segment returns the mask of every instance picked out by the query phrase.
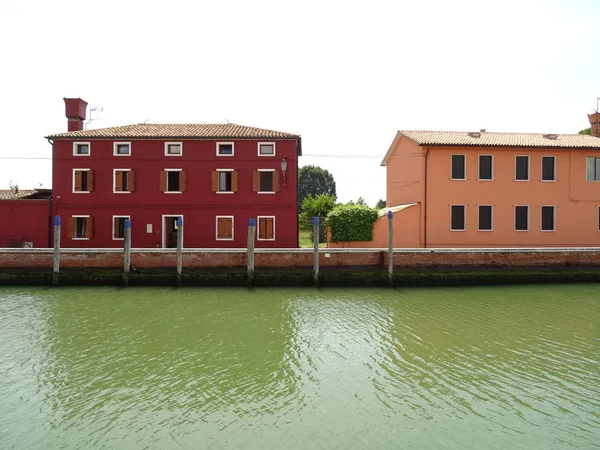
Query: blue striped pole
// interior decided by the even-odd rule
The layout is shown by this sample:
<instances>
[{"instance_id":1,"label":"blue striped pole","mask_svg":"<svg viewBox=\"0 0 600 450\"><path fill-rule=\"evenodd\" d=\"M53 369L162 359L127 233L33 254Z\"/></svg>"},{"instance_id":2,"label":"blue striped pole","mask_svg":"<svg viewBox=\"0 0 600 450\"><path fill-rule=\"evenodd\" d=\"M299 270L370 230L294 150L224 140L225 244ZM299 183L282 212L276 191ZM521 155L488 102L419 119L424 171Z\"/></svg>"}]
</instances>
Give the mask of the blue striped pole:
<instances>
[{"instance_id":1,"label":"blue striped pole","mask_svg":"<svg viewBox=\"0 0 600 450\"><path fill-rule=\"evenodd\" d=\"M53 265L53 285L57 285L59 280L60 260L60 248L61 226L61 219L59 215L54 216L54 242Z\"/></svg>"}]
</instances>

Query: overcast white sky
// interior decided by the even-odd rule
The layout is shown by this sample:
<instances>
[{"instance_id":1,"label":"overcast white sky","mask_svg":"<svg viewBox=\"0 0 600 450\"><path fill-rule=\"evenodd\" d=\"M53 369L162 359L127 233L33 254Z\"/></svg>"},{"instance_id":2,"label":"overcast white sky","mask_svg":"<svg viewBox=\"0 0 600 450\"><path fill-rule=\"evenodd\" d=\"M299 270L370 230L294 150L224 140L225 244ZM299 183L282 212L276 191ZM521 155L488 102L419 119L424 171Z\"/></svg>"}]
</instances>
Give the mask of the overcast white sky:
<instances>
[{"instance_id":1,"label":"overcast white sky","mask_svg":"<svg viewBox=\"0 0 600 450\"><path fill-rule=\"evenodd\" d=\"M372 205L385 195L385 170L379 165L398 129L473 131L482 128L492 131L573 133L589 126L586 115L594 111L600 92L600 0L521 0L335 1L233 0L225 1L51 0L0 0L0 124L3 139L0 143L0 188L7 188L11 180L22 188L51 187L51 160L18 160L5 158L50 158L52 148L43 136L67 130L62 97L79 97L105 109L88 129L143 122L168 123L234 123L302 134L304 155L299 164L326 167L335 177L340 202L363 197Z\"/></svg>"}]
</instances>

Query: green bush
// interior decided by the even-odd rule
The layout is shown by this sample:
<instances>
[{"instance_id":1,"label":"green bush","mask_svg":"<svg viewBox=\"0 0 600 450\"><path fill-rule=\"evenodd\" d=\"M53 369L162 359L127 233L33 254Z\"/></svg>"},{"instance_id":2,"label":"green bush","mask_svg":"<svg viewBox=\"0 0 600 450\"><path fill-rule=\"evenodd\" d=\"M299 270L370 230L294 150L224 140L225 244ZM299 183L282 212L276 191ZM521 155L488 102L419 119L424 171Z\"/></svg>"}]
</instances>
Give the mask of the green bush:
<instances>
[{"instance_id":1,"label":"green bush","mask_svg":"<svg viewBox=\"0 0 600 450\"><path fill-rule=\"evenodd\" d=\"M315 196L308 194L302 202L302 212L299 216L299 224L301 230L311 231L311 236L312 238L313 222L313 218L315 217L325 218L334 207L336 198L332 195L322 194Z\"/></svg>"},{"instance_id":2,"label":"green bush","mask_svg":"<svg viewBox=\"0 0 600 450\"><path fill-rule=\"evenodd\" d=\"M338 205L327 215L326 222L331 231L332 242L365 241L371 241L373 238L373 225L378 217L378 212L374 209L364 205L347 204L349 205Z\"/></svg>"}]
</instances>

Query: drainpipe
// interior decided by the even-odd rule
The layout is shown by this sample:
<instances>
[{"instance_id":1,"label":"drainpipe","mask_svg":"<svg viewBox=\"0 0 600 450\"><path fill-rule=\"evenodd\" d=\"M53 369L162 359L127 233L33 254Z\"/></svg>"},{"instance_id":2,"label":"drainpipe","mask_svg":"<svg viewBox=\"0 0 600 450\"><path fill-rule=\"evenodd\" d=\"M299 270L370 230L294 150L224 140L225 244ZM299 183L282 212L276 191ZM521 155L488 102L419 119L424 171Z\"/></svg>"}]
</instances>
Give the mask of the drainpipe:
<instances>
[{"instance_id":1,"label":"drainpipe","mask_svg":"<svg viewBox=\"0 0 600 450\"><path fill-rule=\"evenodd\" d=\"M428 163L428 158L430 150L428 146L425 155L425 162L424 167L425 171L424 178L424 200L423 204L424 212L424 248L427 248L427 177L428 169L427 171Z\"/></svg>"},{"instance_id":2,"label":"drainpipe","mask_svg":"<svg viewBox=\"0 0 600 450\"><path fill-rule=\"evenodd\" d=\"M52 209L52 195L51 195L48 200L48 234L47 238L48 248L52 248L53 246L53 235L52 231L53 231Z\"/></svg>"}]
</instances>

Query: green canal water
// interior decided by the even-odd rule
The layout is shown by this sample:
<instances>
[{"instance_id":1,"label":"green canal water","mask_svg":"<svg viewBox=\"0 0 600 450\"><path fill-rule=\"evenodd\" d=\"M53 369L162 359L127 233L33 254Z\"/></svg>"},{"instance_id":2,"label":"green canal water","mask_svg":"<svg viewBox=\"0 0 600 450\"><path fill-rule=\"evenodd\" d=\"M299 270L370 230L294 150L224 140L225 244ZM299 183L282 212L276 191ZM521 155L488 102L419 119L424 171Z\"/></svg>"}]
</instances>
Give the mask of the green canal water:
<instances>
[{"instance_id":1,"label":"green canal water","mask_svg":"<svg viewBox=\"0 0 600 450\"><path fill-rule=\"evenodd\" d=\"M339 289L65 288L0 288L0 449L397 449L541 449L600 448L600 284L431 289Z\"/></svg>"}]
</instances>

